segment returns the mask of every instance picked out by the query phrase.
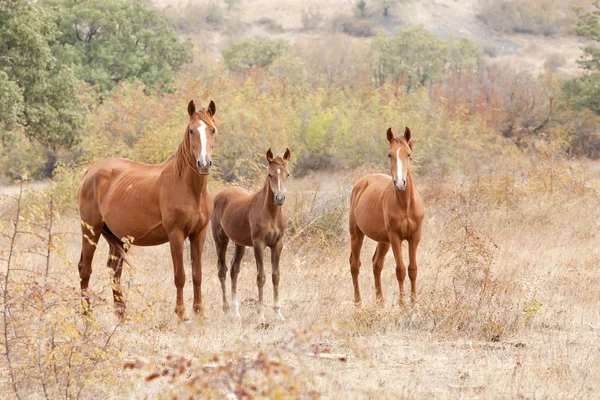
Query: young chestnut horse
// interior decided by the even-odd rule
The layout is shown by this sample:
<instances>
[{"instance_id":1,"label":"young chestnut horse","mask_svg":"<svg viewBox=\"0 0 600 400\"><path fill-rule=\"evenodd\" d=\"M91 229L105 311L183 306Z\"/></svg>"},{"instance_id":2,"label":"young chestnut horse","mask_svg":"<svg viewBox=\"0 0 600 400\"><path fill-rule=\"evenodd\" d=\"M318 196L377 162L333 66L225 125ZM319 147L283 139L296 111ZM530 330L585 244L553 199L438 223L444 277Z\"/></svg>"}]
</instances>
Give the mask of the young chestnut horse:
<instances>
[{"instance_id":1,"label":"young chestnut horse","mask_svg":"<svg viewBox=\"0 0 600 400\"><path fill-rule=\"evenodd\" d=\"M350 263L354 289L354 300L357 305L361 304L361 299L358 282L358 277L361 264L360 259L361 246L365 235L379 243L372 259L377 301L384 303L381 285L381 273L386 255L391 245L396 263L396 275L399 285L400 294L399 305L405 305L404 283L406 272L401 253L402 241L408 241L409 249L409 262L408 271L411 283L411 296L414 304L417 297L416 291L417 265L416 255L421 235L421 228L424 215L423 204L410 176L410 165L412 146L410 129L406 126L403 138L395 137L390 127L387 131L387 138L389 142L388 158L390 158L390 176L382 174L373 174L365 176L356 182L353 188L350 201L349 229L351 237L351 248Z\"/></svg>"},{"instance_id":2,"label":"young chestnut horse","mask_svg":"<svg viewBox=\"0 0 600 400\"><path fill-rule=\"evenodd\" d=\"M259 321L264 322L263 288L265 280L263 257L265 247L271 247L272 276L274 299L274 309L276 317L283 320L279 302L279 263L287 221L281 207L285 203L286 180L289 175L287 165L291 154L287 147L283 156L274 157L270 147L265 155L269 163L268 174L262 189L253 194L241 188L227 188L218 193L214 199L214 211L211 221L212 232L216 247L218 259L218 273L222 289L224 311L228 312L230 307L226 295L226 279L227 269L225 255L230 238L236 245L231 265L231 286L233 307L235 316L240 317L237 293L237 279L246 246L253 247L257 266L257 282L259 298Z\"/></svg>"},{"instance_id":3,"label":"young chestnut horse","mask_svg":"<svg viewBox=\"0 0 600 400\"><path fill-rule=\"evenodd\" d=\"M194 102L190 101L188 105L190 120L178 149L169 159L158 165L143 164L120 158L109 158L94 165L84 175L79 191L79 206L83 235L81 256L78 264L85 310L89 311L88 283L92 272L92 260L100 235L104 236L110 246L108 266L114 270L113 295L118 314L122 316L125 306L120 286L123 259L129 264L121 238L131 237L136 246L154 246L169 242L172 256L177 297L175 311L182 320L187 320L183 298L185 275L183 260L184 239L189 238L190 242L194 291L193 312L203 314L201 291L202 272L201 257L205 241L207 225L212 213L212 201L207 189L207 176L212 166L211 160L216 129L213 117L216 111L215 103L211 101L207 109L196 110Z\"/></svg>"}]
</instances>

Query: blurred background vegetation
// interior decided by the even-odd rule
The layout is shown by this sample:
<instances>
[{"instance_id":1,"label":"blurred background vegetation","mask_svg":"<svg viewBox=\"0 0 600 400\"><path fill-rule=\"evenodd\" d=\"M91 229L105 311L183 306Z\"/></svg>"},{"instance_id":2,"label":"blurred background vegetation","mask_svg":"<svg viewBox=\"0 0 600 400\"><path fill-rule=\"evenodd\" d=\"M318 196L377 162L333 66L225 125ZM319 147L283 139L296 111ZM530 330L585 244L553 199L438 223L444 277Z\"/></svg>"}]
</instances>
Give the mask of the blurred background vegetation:
<instances>
[{"instance_id":1,"label":"blurred background vegetation","mask_svg":"<svg viewBox=\"0 0 600 400\"><path fill-rule=\"evenodd\" d=\"M302 4L291 19L282 6L264 0L254 4L240 0L157 1L133 0L48 0L40 2L5 0L0 3L0 134L1 142L0 177L5 183L26 174L34 179L53 178L75 185L81 172L92 163L108 156L121 156L148 163L160 163L175 150L186 122L185 106L191 98L203 103L215 99L221 128L215 153L218 178L225 180L239 178L235 160L250 157L259 164L266 147L293 149L295 175L328 168L354 168L368 163L384 165L385 129L409 125L413 130L420 160L420 173L468 175L500 164L521 165L540 140L553 143L568 157L600 158L600 51L597 45L600 35L600 4L549 0L470 1L472 19L457 33L448 24L436 31L428 30L428 20L447 11L428 12L429 2L414 0L345 1L337 5ZM576 62L559 53L547 54L541 67L513 63L502 55L521 51L506 49L506 40L521 47L522 40L583 41Z\"/></svg>"}]
</instances>

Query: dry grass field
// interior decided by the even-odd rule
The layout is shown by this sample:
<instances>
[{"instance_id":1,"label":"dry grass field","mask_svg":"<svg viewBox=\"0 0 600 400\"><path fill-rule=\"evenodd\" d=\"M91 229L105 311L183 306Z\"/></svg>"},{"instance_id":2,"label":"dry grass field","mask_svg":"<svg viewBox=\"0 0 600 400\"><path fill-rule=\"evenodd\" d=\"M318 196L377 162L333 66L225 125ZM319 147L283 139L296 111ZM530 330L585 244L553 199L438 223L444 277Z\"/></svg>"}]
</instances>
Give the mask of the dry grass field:
<instances>
[{"instance_id":1,"label":"dry grass field","mask_svg":"<svg viewBox=\"0 0 600 400\"><path fill-rule=\"evenodd\" d=\"M107 246L102 240L94 261L91 285L95 313L89 318L81 316L76 265L80 249L78 219L68 214L53 221L54 247L48 265L44 257L31 252L37 241L22 233L15 239L6 324L11 367L4 356L0 362L0 391L13 399L15 386L22 398L61 397L94 398L336 398L595 398L600 390L600 305L597 288L600 281L600 214L599 181L576 166L557 163L553 168L566 168L523 180L501 174L463 182L450 178L416 177L427 210L419 254L419 304L402 310L396 304L398 290L391 253L387 257L382 279L386 306L376 307L370 259L375 247L369 240L363 248L360 281L363 297L362 309L352 305L352 286L348 263L347 200L352 182L369 169L340 173L321 173L291 181L285 210L290 218L290 227L282 257L282 309L287 321L274 321L272 309L267 308L267 324L259 325L256 313L256 269L251 250L243 259L239 285L242 321L223 314L214 247L209 237L203 257L203 299L209 319L180 323L174 313L175 289L168 245L131 250L138 269L126 267L123 278L128 303L127 318L120 322L113 312L109 270L105 267ZM21 230L36 230L25 222L41 210L31 196L23 202ZM185 294L186 306L191 313L192 290L189 259L186 255L187 280ZM14 200L6 199L2 204L5 219L16 211ZM3 225L3 251L10 243L11 225ZM269 308L272 299L271 282L267 278L266 301ZM38 291L44 278L49 289ZM213 180L211 193L219 189Z\"/></svg>"}]
</instances>

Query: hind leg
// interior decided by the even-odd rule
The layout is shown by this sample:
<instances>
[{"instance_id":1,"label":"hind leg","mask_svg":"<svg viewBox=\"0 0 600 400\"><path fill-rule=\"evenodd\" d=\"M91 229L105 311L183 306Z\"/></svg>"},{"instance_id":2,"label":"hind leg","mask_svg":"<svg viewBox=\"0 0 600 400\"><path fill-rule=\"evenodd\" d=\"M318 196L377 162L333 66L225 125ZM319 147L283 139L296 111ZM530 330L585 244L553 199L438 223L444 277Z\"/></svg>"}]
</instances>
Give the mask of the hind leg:
<instances>
[{"instance_id":1,"label":"hind leg","mask_svg":"<svg viewBox=\"0 0 600 400\"><path fill-rule=\"evenodd\" d=\"M372 259L373 263L373 269L375 284L376 297L379 304L383 306L384 302L382 291L381 280L381 274L384 264L385 257L390 247L389 243L382 242L378 243L377 247Z\"/></svg>"},{"instance_id":2,"label":"hind leg","mask_svg":"<svg viewBox=\"0 0 600 400\"><path fill-rule=\"evenodd\" d=\"M233 310L234 314L237 318L241 318L239 310L239 303L237 295L237 281L240 269L240 264L245 252L246 247L236 244L232 261L231 266L231 284L232 296Z\"/></svg>"},{"instance_id":3,"label":"hind leg","mask_svg":"<svg viewBox=\"0 0 600 400\"><path fill-rule=\"evenodd\" d=\"M84 314L89 314L91 310L88 291L89 282L92 271L92 261L102 229L103 223L92 226L88 225L82 225L82 249L78 266L82 299L82 303L84 310Z\"/></svg>"},{"instance_id":4,"label":"hind leg","mask_svg":"<svg viewBox=\"0 0 600 400\"><path fill-rule=\"evenodd\" d=\"M349 229L351 237L351 250L350 259L349 259L354 289L354 302L357 306L361 304L361 297L359 288L358 277L361 265L360 256L361 249L365 235L354 222L351 214L350 221L350 227Z\"/></svg>"},{"instance_id":5,"label":"hind leg","mask_svg":"<svg viewBox=\"0 0 600 400\"><path fill-rule=\"evenodd\" d=\"M226 314L229 311L230 307L226 294L226 278L227 272L226 257L226 253L229 241L229 239L218 224L219 223L213 221L212 228L213 239L215 243L218 262L218 276L221 284L223 305L223 310Z\"/></svg>"},{"instance_id":6,"label":"hind leg","mask_svg":"<svg viewBox=\"0 0 600 400\"><path fill-rule=\"evenodd\" d=\"M283 247L283 240L279 240L275 246L271 247L272 276L274 302L273 306L276 318L280 320L285 320L284 316L282 315L279 300L279 283L280 279L279 264L281 254Z\"/></svg>"},{"instance_id":7,"label":"hind leg","mask_svg":"<svg viewBox=\"0 0 600 400\"><path fill-rule=\"evenodd\" d=\"M126 306L120 282L121 278L123 263L123 259L114 245L110 245L109 256L107 266L113 270L112 285L113 296L116 314L121 318L124 316ZM127 252L123 248L122 251Z\"/></svg>"}]
</instances>

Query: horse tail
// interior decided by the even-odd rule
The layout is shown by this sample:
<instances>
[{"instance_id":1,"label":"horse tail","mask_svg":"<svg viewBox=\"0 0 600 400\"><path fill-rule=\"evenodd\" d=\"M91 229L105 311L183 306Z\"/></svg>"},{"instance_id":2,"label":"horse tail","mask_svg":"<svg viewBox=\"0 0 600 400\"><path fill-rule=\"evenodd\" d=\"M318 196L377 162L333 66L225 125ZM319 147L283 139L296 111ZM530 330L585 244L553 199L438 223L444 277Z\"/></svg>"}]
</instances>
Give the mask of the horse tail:
<instances>
[{"instance_id":1,"label":"horse tail","mask_svg":"<svg viewBox=\"0 0 600 400\"><path fill-rule=\"evenodd\" d=\"M104 224L101 234L106 239L110 246L114 247L119 255L119 257L131 267L137 270L137 267L129 257L122 241L110 231L106 224Z\"/></svg>"}]
</instances>

